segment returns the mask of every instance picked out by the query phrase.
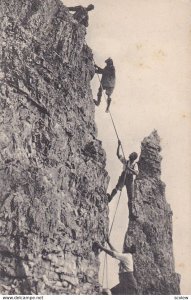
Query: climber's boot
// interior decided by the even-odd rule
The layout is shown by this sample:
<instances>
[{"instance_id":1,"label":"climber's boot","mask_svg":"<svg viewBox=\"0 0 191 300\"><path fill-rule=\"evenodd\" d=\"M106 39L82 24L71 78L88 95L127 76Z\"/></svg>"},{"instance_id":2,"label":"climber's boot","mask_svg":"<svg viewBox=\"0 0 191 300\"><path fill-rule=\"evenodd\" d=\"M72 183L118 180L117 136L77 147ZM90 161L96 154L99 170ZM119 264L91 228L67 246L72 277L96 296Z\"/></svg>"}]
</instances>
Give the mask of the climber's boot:
<instances>
[{"instance_id":1,"label":"climber's boot","mask_svg":"<svg viewBox=\"0 0 191 300\"><path fill-rule=\"evenodd\" d=\"M108 192L107 194L108 204L111 200L111 196Z\"/></svg>"},{"instance_id":2,"label":"climber's boot","mask_svg":"<svg viewBox=\"0 0 191 300\"><path fill-rule=\"evenodd\" d=\"M111 201L116 194L117 193L117 189L113 189L111 195L109 194L107 194L108 200L108 202L112 202Z\"/></svg>"},{"instance_id":3,"label":"climber's boot","mask_svg":"<svg viewBox=\"0 0 191 300\"><path fill-rule=\"evenodd\" d=\"M99 98L96 100L94 98L94 102L96 106L99 106L101 101L101 97L97 97Z\"/></svg>"},{"instance_id":4,"label":"climber's boot","mask_svg":"<svg viewBox=\"0 0 191 300\"><path fill-rule=\"evenodd\" d=\"M100 250L97 245L97 242L93 242L92 246L92 250L95 254L99 255L101 251Z\"/></svg>"},{"instance_id":5,"label":"climber's boot","mask_svg":"<svg viewBox=\"0 0 191 300\"><path fill-rule=\"evenodd\" d=\"M129 213L129 220L130 220L134 221L138 219L138 216L133 214L134 213Z\"/></svg>"},{"instance_id":6,"label":"climber's boot","mask_svg":"<svg viewBox=\"0 0 191 300\"><path fill-rule=\"evenodd\" d=\"M95 105L99 106L101 101L102 93L102 86L100 86L98 92L97 96L97 100L94 99L94 101Z\"/></svg>"}]
</instances>

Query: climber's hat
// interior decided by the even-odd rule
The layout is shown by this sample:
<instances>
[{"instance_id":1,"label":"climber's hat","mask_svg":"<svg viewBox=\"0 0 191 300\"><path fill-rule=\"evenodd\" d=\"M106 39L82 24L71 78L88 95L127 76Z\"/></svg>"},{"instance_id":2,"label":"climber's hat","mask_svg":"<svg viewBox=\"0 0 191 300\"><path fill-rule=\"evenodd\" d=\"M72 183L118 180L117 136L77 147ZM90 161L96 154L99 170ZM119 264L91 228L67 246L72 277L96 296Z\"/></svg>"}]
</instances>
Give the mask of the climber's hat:
<instances>
[{"instance_id":1,"label":"climber's hat","mask_svg":"<svg viewBox=\"0 0 191 300\"><path fill-rule=\"evenodd\" d=\"M91 4L87 6L86 10L89 11L93 10L94 9L94 5L92 4Z\"/></svg>"},{"instance_id":2,"label":"climber's hat","mask_svg":"<svg viewBox=\"0 0 191 300\"><path fill-rule=\"evenodd\" d=\"M110 58L106 59L105 62L106 64L110 64L113 65L113 60Z\"/></svg>"}]
</instances>

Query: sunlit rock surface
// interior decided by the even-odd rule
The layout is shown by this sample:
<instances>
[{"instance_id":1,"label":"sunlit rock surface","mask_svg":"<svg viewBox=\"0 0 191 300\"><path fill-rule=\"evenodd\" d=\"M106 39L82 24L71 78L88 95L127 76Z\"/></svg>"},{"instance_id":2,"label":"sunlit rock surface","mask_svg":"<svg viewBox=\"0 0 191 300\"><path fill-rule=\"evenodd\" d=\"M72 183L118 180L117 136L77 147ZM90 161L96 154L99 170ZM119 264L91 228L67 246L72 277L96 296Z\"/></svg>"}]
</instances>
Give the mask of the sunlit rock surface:
<instances>
[{"instance_id":1,"label":"sunlit rock surface","mask_svg":"<svg viewBox=\"0 0 191 300\"><path fill-rule=\"evenodd\" d=\"M128 244L134 243L137 248L137 252L134 256L135 274L138 284L139 294L146 295L171 295L180 294L180 276L175 271L173 251L172 228L172 212L170 206L167 202L165 196L165 184L160 180L161 170L161 158L160 153L161 149L160 144L160 139L156 131L153 131L150 136L149 136L143 140L139 165L140 174L135 182L134 200L133 211L139 218L135 221L130 221L128 230L125 239L125 243Z\"/></svg>"}]
</instances>

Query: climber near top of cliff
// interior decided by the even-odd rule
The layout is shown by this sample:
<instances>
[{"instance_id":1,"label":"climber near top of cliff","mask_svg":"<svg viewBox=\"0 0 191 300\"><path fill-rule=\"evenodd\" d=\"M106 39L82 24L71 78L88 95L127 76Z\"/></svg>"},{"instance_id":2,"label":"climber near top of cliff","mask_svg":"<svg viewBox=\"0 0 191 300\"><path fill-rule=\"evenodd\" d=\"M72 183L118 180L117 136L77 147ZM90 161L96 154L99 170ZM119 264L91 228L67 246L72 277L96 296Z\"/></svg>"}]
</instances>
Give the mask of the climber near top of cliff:
<instances>
[{"instance_id":1,"label":"climber near top of cliff","mask_svg":"<svg viewBox=\"0 0 191 300\"><path fill-rule=\"evenodd\" d=\"M106 253L120 261L119 266L119 284L112 288L111 291L112 295L136 295L137 293L137 283L134 277L133 270L134 272L133 263L133 255L136 251L136 245L126 246L125 245L123 253L117 251L111 244L109 240L109 238L107 238L107 242L111 250L107 249L97 242L95 243L97 247L98 248L106 252Z\"/></svg>"},{"instance_id":2,"label":"climber near top of cliff","mask_svg":"<svg viewBox=\"0 0 191 300\"><path fill-rule=\"evenodd\" d=\"M133 208L132 203L134 195L134 176L137 176L139 173L138 166L136 162L135 162L138 157L138 153L134 152L129 155L129 160L127 160L121 155L120 154L120 149L121 143L119 139L118 141L117 154L118 159L122 162L123 166L123 171L120 176L119 178L116 186L112 191L111 195L107 194L109 203L111 201L118 191L121 191L125 184L126 187L128 199L129 217L132 220L137 218L137 217L133 212Z\"/></svg>"},{"instance_id":3,"label":"climber near top of cliff","mask_svg":"<svg viewBox=\"0 0 191 300\"><path fill-rule=\"evenodd\" d=\"M88 27L89 24L88 23L89 19L88 12L94 9L94 5L91 4L86 7L86 8L82 6L68 7L69 11L73 11L74 13L73 15L74 19L78 21L78 22L86 27Z\"/></svg>"},{"instance_id":4,"label":"climber near top of cliff","mask_svg":"<svg viewBox=\"0 0 191 300\"><path fill-rule=\"evenodd\" d=\"M113 64L113 60L110 58L109 58L105 60L106 65L104 69L101 68L96 65L95 66L95 73L100 74L102 74L100 85L97 96L97 100L94 100L94 103L98 106L100 105L103 90L105 90L106 95L108 96L107 99L107 105L106 112L110 111L109 110L110 104L112 99L110 97L113 92L115 85L115 68Z\"/></svg>"}]
</instances>

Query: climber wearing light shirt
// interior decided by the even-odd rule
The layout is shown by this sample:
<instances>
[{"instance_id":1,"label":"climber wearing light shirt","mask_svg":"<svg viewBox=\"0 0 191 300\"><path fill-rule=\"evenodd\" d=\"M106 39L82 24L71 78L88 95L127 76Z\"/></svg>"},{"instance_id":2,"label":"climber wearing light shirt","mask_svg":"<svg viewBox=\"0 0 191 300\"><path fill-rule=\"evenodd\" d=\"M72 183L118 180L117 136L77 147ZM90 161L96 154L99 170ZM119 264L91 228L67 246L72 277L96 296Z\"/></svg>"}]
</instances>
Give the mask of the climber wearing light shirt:
<instances>
[{"instance_id":1,"label":"climber wearing light shirt","mask_svg":"<svg viewBox=\"0 0 191 300\"><path fill-rule=\"evenodd\" d=\"M133 212L133 208L132 204L134 195L134 177L138 175L139 173L138 166L136 162L135 162L138 157L138 153L134 152L129 155L129 160L127 160L119 153L121 144L120 140L118 140L117 155L118 159L120 160L123 165L123 171L121 174L119 178L116 186L112 191L111 195L107 194L109 203L110 202L119 190L120 192L125 185L126 187L128 199L129 217L129 218L133 220L134 220L139 216L136 216Z\"/></svg>"},{"instance_id":2,"label":"climber wearing light shirt","mask_svg":"<svg viewBox=\"0 0 191 300\"><path fill-rule=\"evenodd\" d=\"M109 240L107 238L107 242L111 250L108 249L103 247L103 246L98 243L96 243L97 247L106 252L106 253L120 261L119 266L119 281L120 283L111 289L112 296L113 295L136 295L137 293L137 284L133 274L134 269L133 266L133 258L132 254L136 253L136 248L134 244L130 247L125 246L124 248L124 252L122 253L119 252L115 250L115 249L111 244Z\"/></svg>"}]
</instances>

